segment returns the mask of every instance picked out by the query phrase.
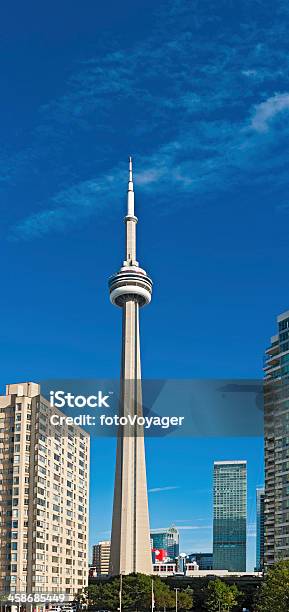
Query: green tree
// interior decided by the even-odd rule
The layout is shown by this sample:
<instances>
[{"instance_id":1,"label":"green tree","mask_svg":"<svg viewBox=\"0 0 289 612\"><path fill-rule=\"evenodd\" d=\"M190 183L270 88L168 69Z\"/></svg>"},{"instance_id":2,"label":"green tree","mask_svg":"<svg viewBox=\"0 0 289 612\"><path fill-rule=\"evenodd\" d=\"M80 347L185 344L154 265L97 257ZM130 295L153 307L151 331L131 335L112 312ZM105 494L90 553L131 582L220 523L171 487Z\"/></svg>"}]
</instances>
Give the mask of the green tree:
<instances>
[{"instance_id":1,"label":"green tree","mask_svg":"<svg viewBox=\"0 0 289 612\"><path fill-rule=\"evenodd\" d=\"M152 596L152 577L141 574L133 574L122 577L122 606L123 610L151 610ZM91 608L110 610L117 610L119 605L120 578L116 577L104 582L98 582L85 589L80 599L83 603L87 603ZM160 577L156 576L153 579L153 584L155 607L156 610L165 609L169 610L175 608L175 590L170 588ZM178 608L181 610L191 610L193 603L193 598L191 589L187 589L183 591L178 590Z\"/></svg>"},{"instance_id":2,"label":"green tree","mask_svg":"<svg viewBox=\"0 0 289 612\"><path fill-rule=\"evenodd\" d=\"M151 599L152 595L151 580L150 576L139 574L132 574L127 576L123 576L123 582L122 597L123 609L132 608L136 610L149 609L151 606Z\"/></svg>"},{"instance_id":3,"label":"green tree","mask_svg":"<svg viewBox=\"0 0 289 612\"><path fill-rule=\"evenodd\" d=\"M157 576L154 579L154 591L155 605L156 609L171 609L174 605L175 600L174 595L174 591Z\"/></svg>"},{"instance_id":4,"label":"green tree","mask_svg":"<svg viewBox=\"0 0 289 612\"><path fill-rule=\"evenodd\" d=\"M119 606L119 579L114 579L106 582L100 582L93 585L89 585L87 589L87 602L89 606L94 608L101 609L109 609L116 610Z\"/></svg>"},{"instance_id":5,"label":"green tree","mask_svg":"<svg viewBox=\"0 0 289 612\"><path fill-rule=\"evenodd\" d=\"M186 589L178 592L178 609L183 610L190 610L193 606L193 593L192 589L188 588Z\"/></svg>"},{"instance_id":6,"label":"green tree","mask_svg":"<svg viewBox=\"0 0 289 612\"><path fill-rule=\"evenodd\" d=\"M289 561L280 561L268 570L263 583L258 593L255 608L256 612L288 612L289 608Z\"/></svg>"},{"instance_id":7,"label":"green tree","mask_svg":"<svg viewBox=\"0 0 289 612\"><path fill-rule=\"evenodd\" d=\"M237 585L227 585L223 580L217 579L210 582L207 588L207 594L205 604L208 612L230 612L238 603L238 598L241 594L236 586Z\"/></svg>"}]
</instances>

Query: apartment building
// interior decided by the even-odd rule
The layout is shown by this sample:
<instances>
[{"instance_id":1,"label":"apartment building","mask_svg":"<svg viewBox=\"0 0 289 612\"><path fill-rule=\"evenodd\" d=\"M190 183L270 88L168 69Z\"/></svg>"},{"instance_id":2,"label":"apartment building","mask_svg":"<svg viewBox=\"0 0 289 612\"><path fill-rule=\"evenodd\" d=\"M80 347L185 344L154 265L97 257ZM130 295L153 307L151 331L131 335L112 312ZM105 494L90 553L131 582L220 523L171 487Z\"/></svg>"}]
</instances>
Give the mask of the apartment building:
<instances>
[{"instance_id":1,"label":"apartment building","mask_svg":"<svg viewBox=\"0 0 289 612\"><path fill-rule=\"evenodd\" d=\"M269 566L280 560L289 559L289 310L277 316L277 334L271 337L271 342L265 353L264 373L265 371L264 390L265 436L265 485L264 524L265 537L264 548L264 560L265 566Z\"/></svg>"},{"instance_id":2,"label":"apartment building","mask_svg":"<svg viewBox=\"0 0 289 612\"><path fill-rule=\"evenodd\" d=\"M20 384L10 384L6 386L6 395L0 397L0 593L63 593L70 599L87 584L88 552L89 452L89 436L81 427L64 425L60 427L51 424L50 417L54 414L62 414L59 410L50 407L49 403L40 393L40 385L31 382Z\"/></svg>"},{"instance_id":3,"label":"apartment building","mask_svg":"<svg viewBox=\"0 0 289 612\"><path fill-rule=\"evenodd\" d=\"M108 575L109 573L110 552L111 546L111 541L100 541L99 543L93 546L93 565L96 569L97 575Z\"/></svg>"}]
</instances>

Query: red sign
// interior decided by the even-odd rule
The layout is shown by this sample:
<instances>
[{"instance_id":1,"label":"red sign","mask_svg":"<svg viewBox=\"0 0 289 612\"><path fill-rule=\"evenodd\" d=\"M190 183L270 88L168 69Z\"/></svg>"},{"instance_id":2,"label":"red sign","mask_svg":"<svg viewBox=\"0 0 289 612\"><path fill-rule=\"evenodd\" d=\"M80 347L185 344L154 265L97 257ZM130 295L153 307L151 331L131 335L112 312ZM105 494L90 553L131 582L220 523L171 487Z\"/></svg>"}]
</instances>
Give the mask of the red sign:
<instances>
[{"instance_id":1,"label":"red sign","mask_svg":"<svg viewBox=\"0 0 289 612\"><path fill-rule=\"evenodd\" d=\"M162 563L167 556L167 551L164 549L159 549L153 548L152 551L155 561L156 562L160 561Z\"/></svg>"}]
</instances>

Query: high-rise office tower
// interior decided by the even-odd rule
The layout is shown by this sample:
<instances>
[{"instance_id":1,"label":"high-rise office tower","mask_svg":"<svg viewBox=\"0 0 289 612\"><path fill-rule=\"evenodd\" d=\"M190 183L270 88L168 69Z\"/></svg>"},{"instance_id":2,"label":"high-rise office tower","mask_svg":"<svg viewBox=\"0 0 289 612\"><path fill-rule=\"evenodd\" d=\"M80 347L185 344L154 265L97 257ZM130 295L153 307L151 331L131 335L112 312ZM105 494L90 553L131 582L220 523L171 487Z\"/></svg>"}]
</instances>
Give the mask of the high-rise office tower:
<instances>
[{"instance_id":1,"label":"high-rise office tower","mask_svg":"<svg viewBox=\"0 0 289 612\"><path fill-rule=\"evenodd\" d=\"M99 543L93 546L93 565L96 569L97 575L105 575L109 574L109 570L110 552L111 545L110 541L100 541Z\"/></svg>"},{"instance_id":2,"label":"high-rise office tower","mask_svg":"<svg viewBox=\"0 0 289 612\"><path fill-rule=\"evenodd\" d=\"M199 552L201 553L192 553L188 555L188 558L189 562L196 562L199 567L200 570L209 570L213 569L213 554L204 552L206 553Z\"/></svg>"},{"instance_id":3,"label":"high-rise office tower","mask_svg":"<svg viewBox=\"0 0 289 612\"><path fill-rule=\"evenodd\" d=\"M152 574L152 568L150 542L145 455L143 427L135 423L135 425L119 426L117 448L111 544L110 571L112 575L136 573ZM125 260L119 272L110 279L109 285L111 302L122 309L122 347L120 417L142 417L142 404L139 319L140 308L151 301L152 281L140 266L136 258L136 228L137 220L134 209L134 194L132 168L132 162L130 157L129 170L127 213L125 218L126 238Z\"/></svg>"},{"instance_id":4,"label":"high-rise office tower","mask_svg":"<svg viewBox=\"0 0 289 612\"><path fill-rule=\"evenodd\" d=\"M265 567L283 559L289 559L289 311L277 316L278 333L271 338L271 343L265 352L264 404L265 428L265 532L264 557Z\"/></svg>"},{"instance_id":5,"label":"high-rise office tower","mask_svg":"<svg viewBox=\"0 0 289 612\"><path fill-rule=\"evenodd\" d=\"M264 508L265 492L264 487L257 487L256 492L256 571L260 572L263 571L264 565Z\"/></svg>"},{"instance_id":6,"label":"high-rise office tower","mask_svg":"<svg viewBox=\"0 0 289 612\"><path fill-rule=\"evenodd\" d=\"M71 600L87 583L88 549L88 498L89 476L89 436L80 427L52 424L50 419L52 415L63 415L55 408L51 408L49 402L41 396L39 384L31 383L11 384L6 386L6 395L0 398L0 593L66 593Z\"/></svg>"},{"instance_id":7,"label":"high-rise office tower","mask_svg":"<svg viewBox=\"0 0 289 612\"><path fill-rule=\"evenodd\" d=\"M151 530L151 537L154 549L163 549L167 551L167 555L172 559L174 559L179 556L179 533L178 529L174 526L168 528L160 530Z\"/></svg>"},{"instance_id":8,"label":"high-rise office tower","mask_svg":"<svg viewBox=\"0 0 289 612\"><path fill-rule=\"evenodd\" d=\"M246 571L246 528L247 506L247 466L246 461L215 461L214 466L213 497L213 569L225 569L231 571Z\"/></svg>"}]
</instances>

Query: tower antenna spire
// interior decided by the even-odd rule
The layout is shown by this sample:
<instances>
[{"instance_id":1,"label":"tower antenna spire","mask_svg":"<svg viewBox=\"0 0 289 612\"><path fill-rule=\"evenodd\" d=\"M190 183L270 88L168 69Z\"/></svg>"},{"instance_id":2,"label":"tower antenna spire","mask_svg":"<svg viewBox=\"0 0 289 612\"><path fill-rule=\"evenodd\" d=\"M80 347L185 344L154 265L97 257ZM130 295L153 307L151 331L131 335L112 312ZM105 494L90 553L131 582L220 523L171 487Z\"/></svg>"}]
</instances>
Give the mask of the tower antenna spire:
<instances>
[{"instance_id":1,"label":"tower antenna spire","mask_svg":"<svg viewBox=\"0 0 289 612\"><path fill-rule=\"evenodd\" d=\"M137 218L134 214L134 202L132 161L129 157L128 208L125 219L126 231L126 254L121 269L109 279L110 301L122 309L122 348L121 387L119 407L119 416L125 418L127 425L119 425L118 433L111 543L110 564L110 574L116 576L124 574L139 573L148 575L152 574L149 520L143 424L137 423L131 427L127 421L131 418L142 418L143 412L142 400L139 320L139 310L146 304L150 304L152 292L152 281L136 259L136 230Z\"/></svg>"},{"instance_id":2,"label":"tower antenna spire","mask_svg":"<svg viewBox=\"0 0 289 612\"><path fill-rule=\"evenodd\" d=\"M132 158L133 157L129 156L129 182L133 182L133 171L132 162Z\"/></svg>"},{"instance_id":3,"label":"tower antenna spire","mask_svg":"<svg viewBox=\"0 0 289 612\"><path fill-rule=\"evenodd\" d=\"M130 217L134 217L134 196L133 175L132 158L130 155L129 160L129 174L128 189L127 210L127 215Z\"/></svg>"}]
</instances>

